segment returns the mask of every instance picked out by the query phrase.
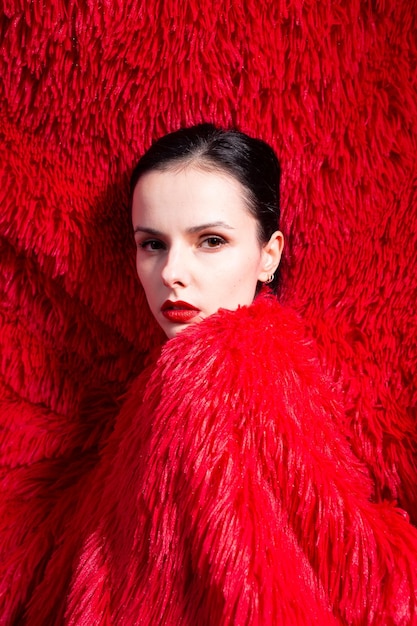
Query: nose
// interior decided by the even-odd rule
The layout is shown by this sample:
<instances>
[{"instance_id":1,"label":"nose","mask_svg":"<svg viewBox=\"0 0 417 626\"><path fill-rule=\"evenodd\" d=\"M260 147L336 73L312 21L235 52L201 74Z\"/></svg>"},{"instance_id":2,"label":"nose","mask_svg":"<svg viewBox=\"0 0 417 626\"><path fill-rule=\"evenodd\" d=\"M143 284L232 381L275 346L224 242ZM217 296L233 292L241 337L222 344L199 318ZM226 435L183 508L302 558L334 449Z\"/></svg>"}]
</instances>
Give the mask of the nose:
<instances>
[{"instance_id":1,"label":"nose","mask_svg":"<svg viewBox=\"0 0 417 626\"><path fill-rule=\"evenodd\" d=\"M173 247L168 251L161 275L164 285L171 288L176 286L180 286L184 287L188 285L190 281L190 261L185 251L181 248L177 247Z\"/></svg>"}]
</instances>

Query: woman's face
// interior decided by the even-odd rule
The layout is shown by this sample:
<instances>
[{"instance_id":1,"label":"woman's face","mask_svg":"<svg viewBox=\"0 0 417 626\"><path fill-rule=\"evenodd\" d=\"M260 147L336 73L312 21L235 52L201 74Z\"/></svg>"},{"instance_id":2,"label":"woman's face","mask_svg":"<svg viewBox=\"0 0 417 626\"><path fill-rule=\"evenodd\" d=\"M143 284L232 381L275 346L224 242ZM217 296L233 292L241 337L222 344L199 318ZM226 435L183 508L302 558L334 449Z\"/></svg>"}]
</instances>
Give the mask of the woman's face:
<instances>
[{"instance_id":1,"label":"woman's face","mask_svg":"<svg viewBox=\"0 0 417 626\"><path fill-rule=\"evenodd\" d=\"M222 308L234 310L240 305L248 305L253 301L258 280L265 281L275 270L279 262L283 243L282 233L275 233L268 244L262 246L257 237L257 222L248 210L242 185L230 175L216 171L205 171L189 165L181 170L151 171L140 178L133 195L132 218L137 248L137 272L145 292L152 313L169 339L189 325L200 321Z\"/></svg>"}]
</instances>

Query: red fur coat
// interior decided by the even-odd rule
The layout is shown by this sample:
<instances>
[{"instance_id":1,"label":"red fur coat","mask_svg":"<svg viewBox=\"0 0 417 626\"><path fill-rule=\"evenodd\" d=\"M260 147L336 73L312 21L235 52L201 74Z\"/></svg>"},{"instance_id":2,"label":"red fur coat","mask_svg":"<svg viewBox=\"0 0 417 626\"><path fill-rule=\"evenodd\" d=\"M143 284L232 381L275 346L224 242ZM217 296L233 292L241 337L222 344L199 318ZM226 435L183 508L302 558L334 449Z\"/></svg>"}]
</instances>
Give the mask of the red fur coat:
<instances>
[{"instance_id":1,"label":"red fur coat","mask_svg":"<svg viewBox=\"0 0 417 626\"><path fill-rule=\"evenodd\" d=\"M393 505L370 503L371 486L363 466L353 455L343 434L343 412L318 367L311 344L306 340L298 319L269 296L260 296L253 305L234 312L222 311L167 342L156 362L135 382L97 468L87 482L74 517L69 516L66 528L24 613L29 626L59 625L240 626L353 624L357 626L416 624L417 566L417 532Z\"/></svg>"}]
</instances>

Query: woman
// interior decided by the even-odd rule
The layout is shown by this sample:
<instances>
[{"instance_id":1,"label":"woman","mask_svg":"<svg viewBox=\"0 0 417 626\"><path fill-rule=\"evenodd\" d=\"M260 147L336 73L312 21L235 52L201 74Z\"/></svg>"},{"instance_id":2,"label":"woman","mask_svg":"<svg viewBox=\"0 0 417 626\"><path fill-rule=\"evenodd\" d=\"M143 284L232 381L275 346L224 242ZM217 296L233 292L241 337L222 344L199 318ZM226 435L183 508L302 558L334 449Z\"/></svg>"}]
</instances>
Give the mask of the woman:
<instances>
[{"instance_id":1,"label":"woman","mask_svg":"<svg viewBox=\"0 0 417 626\"><path fill-rule=\"evenodd\" d=\"M313 348L295 314L281 307L273 295L284 239L278 228L279 166L271 147L239 132L219 130L210 125L201 125L164 136L142 157L132 176L132 218L137 246L137 271L152 313L169 339L131 390L93 478L88 484L76 518L49 564L46 575L25 615L29 624L257 625L282 624L414 624L417 582L417 532L392 505L370 503L371 484L361 463L352 453L343 435L343 411L319 369Z\"/></svg>"},{"instance_id":2,"label":"woman","mask_svg":"<svg viewBox=\"0 0 417 626\"><path fill-rule=\"evenodd\" d=\"M168 337L172 337L189 324L202 319L222 308L233 310L239 306L252 304L258 283L272 282L281 257L283 237L277 226L279 167L273 152L267 145L258 140L249 140L238 132L221 133L206 146L213 131L209 126L203 126L196 130L174 133L152 147L139 163L132 176L132 216L137 248L137 270L151 310ZM177 300L190 297L191 302L179 305Z\"/></svg>"}]
</instances>

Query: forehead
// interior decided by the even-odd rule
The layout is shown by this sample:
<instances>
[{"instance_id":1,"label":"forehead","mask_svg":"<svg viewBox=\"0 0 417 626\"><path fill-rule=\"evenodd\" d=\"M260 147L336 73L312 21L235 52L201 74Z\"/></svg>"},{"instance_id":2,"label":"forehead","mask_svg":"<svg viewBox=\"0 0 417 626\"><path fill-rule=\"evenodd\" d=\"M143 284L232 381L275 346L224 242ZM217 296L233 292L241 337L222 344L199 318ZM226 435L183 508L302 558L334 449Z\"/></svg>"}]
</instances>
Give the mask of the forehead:
<instances>
[{"instance_id":1,"label":"forehead","mask_svg":"<svg viewBox=\"0 0 417 626\"><path fill-rule=\"evenodd\" d=\"M221 171L204 169L192 166L188 166L174 169L160 170L153 170L144 174L139 180L134 190L132 202L132 218L134 222L140 219L164 218L168 220L201 218L239 220L256 222L249 210L246 190L233 176Z\"/></svg>"}]
</instances>

